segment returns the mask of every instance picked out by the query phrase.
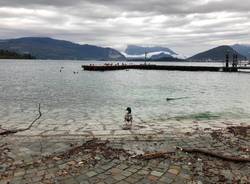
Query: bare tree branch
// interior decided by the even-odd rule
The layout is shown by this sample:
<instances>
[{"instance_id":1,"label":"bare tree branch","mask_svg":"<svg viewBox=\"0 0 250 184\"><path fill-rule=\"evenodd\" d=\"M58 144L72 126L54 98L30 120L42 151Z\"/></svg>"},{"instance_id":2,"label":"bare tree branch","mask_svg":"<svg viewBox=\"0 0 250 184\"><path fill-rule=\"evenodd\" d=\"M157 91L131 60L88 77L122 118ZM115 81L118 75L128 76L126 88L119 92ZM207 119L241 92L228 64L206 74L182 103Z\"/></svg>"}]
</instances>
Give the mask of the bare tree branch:
<instances>
[{"instance_id":1,"label":"bare tree branch","mask_svg":"<svg viewBox=\"0 0 250 184\"><path fill-rule=\"evenodd\" d=\"M26 128L13 130L1 129L5 131L1 132L0 131L0 135L7 135L14 134L18 132L26 131L32 128L32 127L35 123L36 121L40 119L42 115L41 110L41 106L39 102L38 106L38 110L39 114L37 118L32 121L30 125Z\"/></svg>"}]
</instances>

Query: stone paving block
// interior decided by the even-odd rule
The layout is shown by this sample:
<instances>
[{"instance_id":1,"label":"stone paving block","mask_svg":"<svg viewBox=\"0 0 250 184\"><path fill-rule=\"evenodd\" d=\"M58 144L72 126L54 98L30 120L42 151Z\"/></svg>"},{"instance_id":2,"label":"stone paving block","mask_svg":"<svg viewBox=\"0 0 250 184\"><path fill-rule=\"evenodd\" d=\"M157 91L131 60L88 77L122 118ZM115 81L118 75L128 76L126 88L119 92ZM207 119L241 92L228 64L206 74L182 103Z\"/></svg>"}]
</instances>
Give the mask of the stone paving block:
<instances>
[{"instance_id":1,"label":"stone paving block","mask_svg":"<svg viewBox=\"0 0 250 184\"><path fill-rule=\"evenodd\" d=\"M127 183L133 184L137 182L143 178L140 178L135 176L131 176L125 179L125 181L129 182Z\"/></svg>"},{"instance_id":2,"label":"stone paving block","mask_svg":"<svg viewBox=\"0 0 250 184\"><path fill-rule=\"evenodd\" d=\"M107 164L101 167L101 168L105 170L107 170L113 167L115 165L111 164Z\"/></svg>"},{"instance_id":3,"label":"stone paving block","mask_svg":"<svg viewBox=\"0 0 250 184\"><path fill-rule=\"evenodd\" d=\"M170 166L170 167L168 171L168 173L170 173L174 175L178 175L180 172L181 168L179 166L174 165Z\"/></svg>"},{"instance_id":4,"label":"stone paving block","mask_svg":"<svg viewBox=\"0 0 250 184\"><path fill-rule=\"evenodd\" d=\"M109 177L105 179L104 178L104 182L107 184L110 184L117 183L117 179L116 181L113 177Z\"/></svg>"},{"instance_id":5,"label":"stone paving block","mask_svg":"<svg viewBox=\"0 0 250 184\"><path fill-rule=\"evenodd\" d=\"M25 170L20 170L14 173L14 177L18 177L26 175L25 174Z\"/></svg>"},{"instance_id":6,"label":"stone paving block","mask_svg":"<svg viewBox=\"0 0 250 184\"><path fill-rule=\"evenodd\" d=\"M133 174L134 173L132 173L128 171L122 171L122 173L121 174L127 177Z\"/></svg>"},{"instance_id":7,"label":"stone paving block","mask_svg":"<svg viewBox=\"0 0 250 184\"><path fill-rule=\"evenodd\" d=\"M92 131L93 135L97 136L101 136L110 135L110 130L101 130L99 131Z\"/></svg>"},{"instance_id":8,"label":"stone paving block","mask_svg":"<svg viewBox=\"0 0 250 184\"><path fill-rule=\"evenodd\" d=\"M99 182L96 184L106 184L103 182Z\"/></svg>"},{"instance_id":9,"label":"stone paving block","mask_svg":"<svg viewBox=\"0 0 250 184\"><path fill-rule=\"evenodd\" d=\"M65 184L78 184L78 183L75 179L71 178L68 178L68 179L60 181L60 183Z\"/></svg>"},{"instance_id":10,"label":"stone paving block","mask_svg":"<svg viewBox=\"0 0 250 184\"><path fill-rule=\"evenodd\" d=\"M55 178L55 174L51 173L52 174L46 174L44 177L44 179L48 180L53 179Z\"/></svg>"},{"instance_id":11,"label":"stone paving block","mask_svg":"<svg viewBox=\"0 0 250 184\"><path fill-rule=\"evenodd\" d=\"M160 178L166 177L164 178L169 178L173 180L176 178L176 175L171 174L167 172L168 173L166 173Z\"/></svg>"},{"instance_id":12,"label":"stone paving block","mask_svg":"<svg viewBox=\"0 0 250 184\"><path fill-rule=\"evenodd\" d=\"M78 176L75 178L78 182L82 182L87 181L88 177L85 175L82 175Z\"/></svg>"},{"instance_id":13,"label":"stone paving block","mask_svg":"<svg viewBox=\"0 0 250 184\"><path fill-rule=\"evenodd\" d=\"M97 173L93 171L90 171L86 173L86 176L91 177L95 176L99 173Z\"/></svg>"},{"instance_id":14,"label":"stone paving block","mask_svg":"<svg viewBox=\"0 0 250 184\"><path fill-rule=\"evenodd\" d=\"M109 171L111 171L111 173L113 176L121 173L122 171L122 170L117 168L113 168Z\"/></svg>"},{"instance_id":15,"label":"stone paving block","mask_svg":"<svg viewBox=\"0 0 250 184\"><path fill-rule=\"evenodd\" d=\"M32 179L33 183L35 183L41 181L43 177L39 176L38 178L38 176L34 176Z\"/></svg>"},{"instance_id":16,"label":"stone paving block","mask_svg":"<svg viewBox=\"0 0 250 184\"><path fill-rule=\"evenodd\" d=\"M82 181L78 184L91 184L87 181Z\"/></svg>"},{"instance_id":17,"label":"stone paving block","mask_svg":"<svg viewBox=\"0 0 250 184\"><path fill-rule=\"evenodd\" d=\"M133 173L137 172L139 169L138 169L133 166L132 166L127 169L125 169Z\"/></svg>"},{"instance_id":18,"label":"stone paving block","mask_svg":"<svg viewBox=\"0 0 250 184\"><path fill-rule=\"evenodd\" d=\"M149 174L149 171L147 170L141 170L136 173L140 175L145 175Z\"/></svg>"},{"instance_id":19,"label":"stone paving block","mask_svg":"<svg viewBox=\"0 0 250 184\"><path fill-rule=\"evenodd\" d=\"M127 177L121 174L118 174L112 177L116 180L119 181L120 181L126 178Z\"/></svg>"},{"instance_id":20,"label":"stone paving block","mask_svg":"<svg viewBox=\"0 0 250 184\"><path fill-rule=\"evenodd\" d=\"M119 169L124 170L128 168L130 166L123 164L122 164L118 166Z\"/></svg>"},{"instance_id":21,"label":"stone paving block","mask_svg":"<svg viewBox=\"0 0 250 184\"><path fill-rule=\"evenodd\" d=\"M22 178L18 177L13 179L8 183L13 184L21 184L22 180ZM1 184L1 179L0 182ZM7 183L7 182L6 181L6 183Z\"/></svg>"},{"instance_id":22,"label":"stone paving block","mask_svg":"<svg viewBox=\"0 0 250 184\"><path fill-rule=\"evenodd\" d=\"M117 183L118 184L130 184L126 181L124 180Z\"/></svg>"},{"instance_id":23,"label":"stone paving block","mask_svg":"<svg viewBox=\"0 0 250 184\"><path fill-rule=\"evenodd\" d=\"M180 177L186 180L191 180L191 176L187 174L181 173L180 172L179 177Z\"/></svg>"},{"instance_id":24,"label":"stone paving block","mask_svg":"<svg viewBox=\"0 0 250 184\"><path fill-rule=\"evenodd\" d=\"M101 179L104 179L110 176L104 173L101 174L98 174L97 177Z\"/></svg>"},{"instance_id":25,"label":"stone paving block","mask_svg":"<svg viewBox=\"0 0 250 184\"><path fill-rule=\"evenodd\" d=\"M91 183L95 184L101 182L102 182L102 180L96 177L91 177L93 178L89 178L88 180L90 184L93 184Z\"/></svg>"},{"instance_id":26,"label":"stone paving block","mask_svg":"<svg viewBox=\"0 0 250 184\"><path fill-rule=\"evenodd\" d=\"M168 184L172 183L174 179L170 177L164 176L162 177L158 180L164 183Z\"/></svg>"},{"instance_id":27,"label":"stone paving block","mask_svg":"<svg viewBox=\"0 0 250 184\"><path fill-rule=\"evenodd\" d=\"M148 175L147 178L149 181L154 183L155 182L159 179L159 177L152 175Z\"/></svg>"},{"instance_id":28,"label":"stone paving block","mask_svg":"<svg viewBox=\"0 0 250 184\"><path fill-rule=\"evenodd\" d=\"M116 130L114 134L115 135L120 135L118 136L123 135L129 135L132 133L128 130Z\"/></svg>"},{"instance_id":29,"label":"stone paving block","mask_svg":"<svg viewBox=\"0 0 250 184\"><path fill-rule=\"evenodd\" d=\"M156 171L152 171L151 174L152 175L157 177L161 177L164 173Z\"/></svg>"},{"instance_id":30,"label":"stone paving block","mask_svg":"<svg viewBox=\"0 0 250 184\"><path fill-rule=\"evenodd\" d=\"M177 176L174 181L173 183L176 184L181 184L189 182L191 180L188 180L184 179L179 176Z\"/></svg>"},{"instance_id":31,"label":"stone paving block","mask_svg":"<svg viewBox=\"0 0 250 184\"><path fill-rule=\"evenodd\" d=\"M93 170L99 174L104 172L106 171L100 168L95 168L97 169Z\"/></svg>"}]
</instances>

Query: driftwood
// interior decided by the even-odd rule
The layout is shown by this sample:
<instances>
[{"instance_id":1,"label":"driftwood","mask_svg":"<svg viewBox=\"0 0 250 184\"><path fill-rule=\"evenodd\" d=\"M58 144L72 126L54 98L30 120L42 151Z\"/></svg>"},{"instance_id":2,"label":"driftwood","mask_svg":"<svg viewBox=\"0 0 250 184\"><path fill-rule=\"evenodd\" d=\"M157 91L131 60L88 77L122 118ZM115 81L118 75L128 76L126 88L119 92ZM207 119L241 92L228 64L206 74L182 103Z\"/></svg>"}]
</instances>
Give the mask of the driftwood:
<instances>
[{"instance_id":1,"label":"driftwood","mask_svg":"<svg viewBox=\"0 0 250 184\"><path fill-rule=\"evenodd\" d=\"M179 100L189 98L187 97L181 97L177 98L166 98L167 101Z\"/></svg>"},{"instance_id":2,"label":"driftwood","mask_svg":"<svg viewBox=\"0 0 250 184\"><path fill-rule=\"evenodd\" d=\"M148 160L160 158L166 158L166 155L170 154L174 154L176 152L156 152L152 153L146 153L143 155L136 156L136 158L142 159L144 160Z\"/></svg>"},{"instance_id":3,"label":"driftwood","mask_svg":"<svg viewBox=\"0 0 250 184\"><path fill-rule=\"evenodd\" d=\"M31 129L35 122L41 118L41 115L42 117L40 102L38 105L38 110L39 114L37 118L32 121L31 123L27 128L19 129L12 130L2 129L3 131L4 132L0 132L0 135L7 135L14 134L18 132L26 131L30 129Z\"/></svg>"},{"instance_id":4,"label":"driftwood","mask_svg":"<svg viewBox=\"0 0 250 184\"><path fill-rule=\"evenodd\" d=\"M236 162L250 162L250 158L235 157L231 156L222 155L221 153L216 153L209 151L201 149L191 148L185 148L177 147L177 149L179 149L184 152L191 153L198 153L206 155L217 158L227 161Z\"/></svg>"}]
</instances>

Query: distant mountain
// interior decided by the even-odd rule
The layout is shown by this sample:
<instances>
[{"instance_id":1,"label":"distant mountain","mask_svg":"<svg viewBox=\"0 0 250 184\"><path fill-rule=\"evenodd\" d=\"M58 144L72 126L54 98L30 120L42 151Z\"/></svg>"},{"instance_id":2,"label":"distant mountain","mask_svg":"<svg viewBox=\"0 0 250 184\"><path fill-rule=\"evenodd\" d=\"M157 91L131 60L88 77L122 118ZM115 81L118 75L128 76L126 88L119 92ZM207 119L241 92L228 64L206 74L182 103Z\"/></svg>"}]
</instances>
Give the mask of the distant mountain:
<instances>
[{"instance_id":1,"label":"distant mountain","mask_svg":"<svg viewBox=\"0 0 250 184\"><path fill-rule=\"evenodd\" d=\"M135 45L128 45L125 51L124 55L127 59L128 60L144 60L145 58L145 53L147 53L147 59L151 61L178 61L184 59L184 57L179 55L170 49L165 47L143 47Z\"/></svg>"},{"instance_id":2,"label":"distant mountain","mask_svg":"<svg viewBox=\"0 0 250 184\"><path fill-rule=\"evenodd\" d=\"M0 59L35 59L34 57L29 54L19 54L15 52L13 52L6 50L0 50Z\"/></svg>"},{"instance_id":3,"label":"distant mountain","mask_svg":"<svg viewBox=\"0 0 250 184\"><path fill-rule=\"evenodd\" d=\"M232 46L232 48L242 55L248 57L246 58L250 59L250 45L244 44L236 44Z\"/></svg>"},{"instance_id":4,"label":"distant mountain","mask_svg":"<svg viewBox=\"0 0 250 184\"><path fill-rule=\"evenodd\" d=\"M211 61L220 62L226 61L225 60L226 53L228 53L232 56L233 53L237 54L239 60L243 60L246 58L240 54L231 47L229 46L220 46L209 50L195 55L187 59L190 61L200 61L207 62Z\"/></svg>"},{"instance_id":5,"label":"distant mountain","mask_svg":"<svg viewBox=\"0 0 250 184\"><path fill-rule=\"evenodd\" d=\"M178 56L180 55L171 55L167 53L163 52L161 52L161 53L153 55L150 57L150 61L183 61L186 59L183 57Z\"/></svg>"},{"instance_id":6,"label":"distant mountain","mask_svg":"<svg viewBox=\"0 0 250 184\"><path fill-rule=\"evenodd\" d=\"M149 53L156 52L167 52L173 55L178 55L175 52L168 48L162 47L143 47L135 45L128 45L125 51L126 54L131 55L140 55L145 54L145 52Z\"/></svg>"},{"instance_id":7,"label":"distant mountain","mask_svg":"<svg viewBox=\"0 0 250 184\"><path fill-rule=\"evenodd\" d=\"M46 59L67 60L125 60L126 58L118 51L111 48L105 48L86 44L82 45L62 40L58 40L50 38L38 37L24 37L26 38L12 39L4 40L0 40L0 49L8 50L16 52L22 54L30 54L34 56L38 59Z\"/></svg>"}]
</instances>

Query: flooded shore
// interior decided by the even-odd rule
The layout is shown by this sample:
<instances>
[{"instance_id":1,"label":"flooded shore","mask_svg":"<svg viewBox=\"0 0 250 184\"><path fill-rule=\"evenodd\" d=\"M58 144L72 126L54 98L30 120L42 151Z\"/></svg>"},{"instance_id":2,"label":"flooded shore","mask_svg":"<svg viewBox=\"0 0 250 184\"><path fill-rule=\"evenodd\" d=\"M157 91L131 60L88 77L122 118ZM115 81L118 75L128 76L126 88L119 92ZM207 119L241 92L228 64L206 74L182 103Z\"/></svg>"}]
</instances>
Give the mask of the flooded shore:
<instances>
[{"instance_id":1,"label":"flooded shore","mask_svg":"<svg viewBox=\"0 0 250 184\"><path fill-rule=\"evenodd\" d=\"M190 127L178 128L174 121L171 126L157 129L149 129L137 124L130 131L120 130L111 130L108 132L97 130L84 135L82 134L58 134L56 132L41 135L37 135L34 127L29 131L6 136L1 136L0 145L0 169L1 183L93 183L191 183L248 183L250 176L250 129L249 124L245 123L222 122L210 123L210 127L201 125L205 122L193 122ZM242 161L228 160L200 152L188 153L181 150L186 148L200 150L226 157L242 159L248 159L248 161Z\"/></svg>"}]
</instances>

